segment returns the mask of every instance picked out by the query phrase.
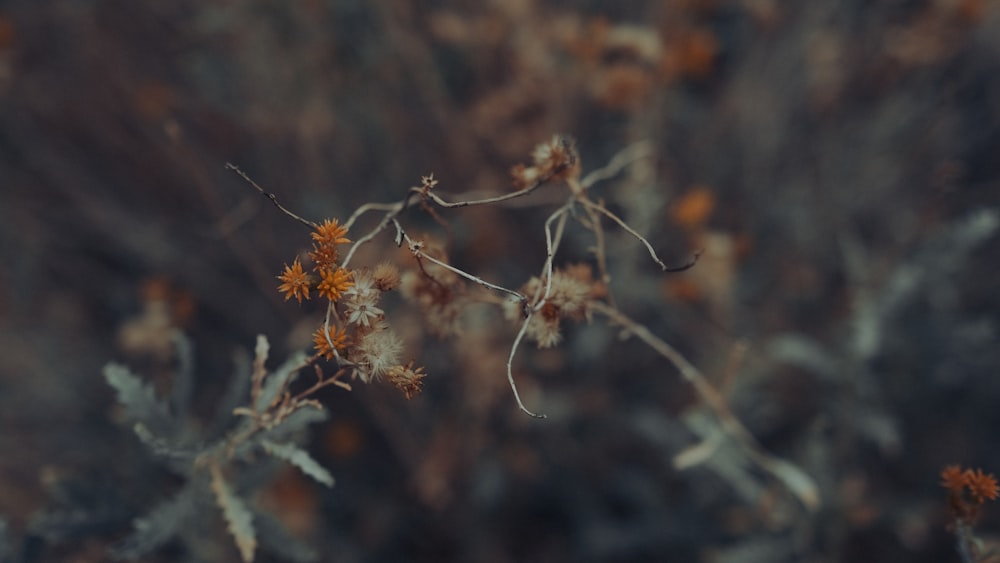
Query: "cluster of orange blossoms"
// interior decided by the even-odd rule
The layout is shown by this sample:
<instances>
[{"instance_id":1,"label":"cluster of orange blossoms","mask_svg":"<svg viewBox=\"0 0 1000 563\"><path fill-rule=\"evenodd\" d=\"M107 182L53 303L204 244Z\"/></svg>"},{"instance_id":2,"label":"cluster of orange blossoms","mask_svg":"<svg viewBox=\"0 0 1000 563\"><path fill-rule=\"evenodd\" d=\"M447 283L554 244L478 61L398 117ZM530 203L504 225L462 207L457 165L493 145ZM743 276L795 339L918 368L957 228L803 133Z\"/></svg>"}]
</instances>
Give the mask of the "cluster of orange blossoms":
<instances>
[{"instance_id":1,"label":"cluster of orange blossoms","mask_svg":"<svg viewBox=\"0 0 1000 563\"><path fill-rule=\"evenodd\" d=\"M339 252L337 245L352 242L346 237L347 229L339 224L336 219L329 219L318 225L312 235L313 241L313 251L308 254L314 265L313 269L320 275L321 281L314 287L322 296L334 302L352 285L350 272L338 266ZM309 292L313 287L314 279L305 273L297 257L291 266L286 265L283 273L277 277L283 282L278 289L288 299L294 296L301 304L302 298L309 299Z\"/></svg>"},{"instance_id":2,"label":"cluster of orange blossoms","mask_svg":"<svg viewBox=\"0 0 1000 563\"><path fill-rule=\"evenodd\" d=\"M420 392L424 373L423 368L415 367L413 360L405 365L400 363L399 356L403 349L402 342L385 321L384 311L377 305L381 294L400 285L399 271L391 264L382 264L372 269L348 270L340 265L338 245L352 242L346 236L348 230L335 219L329 219L314 227L312 249L308 256L313 265L313 273L307 273L298 258L277 277L282 282L278 289L287 300L293 297L300 302L310 299L310 292L314 291L328 301L329 322L318 328L313 337L316 356L330 360L337 357L353 367L354 373L366 383L383 376L409 398Z\"/></svg>"},{"instance_id":3,"label":"cluster of orange blossoms","mask_svg":"<svg viewBox=\"0 0 1000 563\"><path fill-rule=\"evenodd\" d=\"M339 265L339 254L338 245L352 242L346 237L347 229L339 224L336 219L327 219L312 232L313 248L309 255L318 278L305 272L300 261L297 257L291 266L286 265L284 271L278 278L282 283L277 289L284 295L286 300L294 297L301 303L303 299L310 299L310 290L314 290L322 297L334 304L353 285L352 273ZM334 357L334 349L343 350L348 344L346 330L337 331L333 326L327 336L321 326L314 335L314 343L319 354L328 359Z\"/></svg>"},{"instance_id":4,"label":"cluster of orange blossoms","mask_svg":"<svg viewBox=\"0 0 1000 563\"><path fill-rule=\"evenodd\" d=\"M948 465L941 473L941 484L948 492L948 498L949 508L955 518L968 523L973 521L977 518L980 509L986 500L996 500L1000 494L1000 487L994 475L985 473L980 469L963 469L957 465Z\"/></svg>"}]
</instances>

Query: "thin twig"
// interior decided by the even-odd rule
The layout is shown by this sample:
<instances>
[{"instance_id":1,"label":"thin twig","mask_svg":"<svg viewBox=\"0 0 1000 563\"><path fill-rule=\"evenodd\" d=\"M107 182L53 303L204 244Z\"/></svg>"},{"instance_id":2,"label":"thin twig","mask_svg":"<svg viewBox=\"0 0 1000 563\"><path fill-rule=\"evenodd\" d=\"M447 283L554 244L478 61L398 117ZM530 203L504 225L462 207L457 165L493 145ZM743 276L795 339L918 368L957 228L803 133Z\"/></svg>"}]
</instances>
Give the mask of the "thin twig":
<instances>
[{"instance_id":1,"label":"thin twig","mask_svg":"<svg viewBox=\"0 0 1000 563\"><path fill-rule=\"evenodd\" d=\"M593 250L597 263L601 282L607 286L610 284L611 278L607 268L607 260L606 245L604 231L597 213L589 207L584 206L584 208L589 220L589 224L583 224L593 232L595 239L595 245ZM582 219L579 222L584 223Z\"/></svg>"},{"instance_id":2,"label":"thin twig","mask_svg":"<svg viewBox=\"0 0 1000 563\"><path fill-rule=\"evenodd\" d=\"M614 155L607 165L591 172L579 182L585 190L597 182L603 180L611 178L621 172L621 170L636 160L653 155L653 144L648 141L641 141L631 145Z\"/></svg>"},{"instance_id":3,"label":"thin twig","mask_svg":"<svg viewBox=\"0 0 1000 563\"><path fill-rule=\"evenodd\" d=\"M624 230L642 243L645 247L653 260L660 266L662 271L672 273L681 272L689 269L696 264L701 254L701 250L696 251L688 262L680 266L667 266L657 255L651 244L641 235L616 215L604 207L586 198L578 198L577 201L580 201L587 209L592 209L610 218Z\"/></svg>"},{"instance_id":4,"label":"thin twig","mask_svg":"<svg viewBox=\"0 0 1000 563\"><path fill-rule=\"evenodd\" d=\"M388 211L378 225L369 232L354 242L344 259L341 263L341 267L346 269L358 248L362 245L372 240L387 228L388 226L403 209L403 204L399 204Z\"/></svg>"},{"instance_id":5,"label":"thin twig","mask_svg":"<svg viewBox=\"0 0 1000 563\"><path fill-rule=\"evenodd\" d=\"M317 228L318 224L303 218L289 210L280 204L274 194L266 191L237 166L230 163L226 163L225 168L234 172L240 176L263 195L270 199L274 206L287 215L301 223L313 229Z\"/></svg>"},{"instance_id":6,"label":"thin twig","mask_svg":"<svg viewBox=\"0 0 1000 563\"><path fill-rule=\"evenodd\" d=\"M537 181L529 187L509 193L476 200L469 200L453 202L448 202L430 190L422 187L415 187L411 188L411 193L416 193L431 200L436 204L444 208L457 208L473 206L495 204L522 197L528 195L547 182L550 177L545 177Z\"/></svg>"},{"instance_id":7,"label":"thin twig","mask_svg":"<svg viewBox=\"0 0 1000 563\"><path fill-rule=\"evenodd\" d=\"M319 376L322 373L318 371L318 378L317 382L307 389L292 397L292 401L295 402L301 401L310 395L316 392L325 386L333 384L339 386L340 383L339 378L348 372L347 370L342 368L337 371L334 375L329 378L323 378Z\"/></svg>"},{"instance_id":8,"label":"thin twig","mask_svg":"<svg viewBox=\"0 0 1000 563\"><path fill-rule=\"evenodd\" d=\"M553 275L553 266L554 258L563 236L568 215L567 214L572 206L573 200L572 198L566 204L557 210L547 218L544 227L546 239L547 258L543 268L543 275L546 281L545 288L542 298L537 300L535 304L535 310L539 310L544 304L550 295ZM556 233L553 237L551 223L558 218L559 221L556 227ZM535 299L539 298L536 294Z\"/></svg>"},{"instance_id":9,"label":"thin twig","mask_svg":"<svg viewBox=\"0 0 1000 563\"><path fill-rule=\"evenodd\" d=\"M641 242L646 248L653 260L661 267L662 271L671 270L657 255L651 244L641 235L629 226L621 219L616 215L602 206L597 204L586 198L580 198L578 199L584 206L603 214L619 225L621 228Z\"/></svg>"},{"instance_id":10,"label":"thin twig","mask_svg":"<svg viewBox=\"0 0 1000 563\"><path fill-rule=\"evenodd\" d=\"M337 313L334 301L329 301L325 315L323 328L322 328L324 337L327 343L334 355L340 366L340 359L339 352L333 342L330 333L331 322L331 317Z\"/></svg>"},{"instance_id":11,"label":"thin twig","mask_svg":"<svg viewBox=\"0 0 1000 563\"><path fill-rule=\"evenodd\" d=\"M508 381L518 406L520 410L532 417L543 419L548 417L544 414L537 414L527 409L521 399L514 380L512 370L513 361L517 350L526 332L529 323L534 313L529 311L519 331L512 344L506 367Z\"/></svg>"},{"instance_id":12,"label":"thin twig","mask_svg":"<svg viewBox=\"0 0 1000 563\"><path fill-rule=\"evenodd\" d=\"M527 298L519 292L488 282L483 279L452 266L424 252L420 249L421 243L412 239L404 231L403 236L410 250L416 257L427 260L460 276L473 282L493 290L509 294L515 297L520 301L524 301Z\"/></svg>"},{"instance_id":13,"label":"thin twig","mask_svg":"<svg viewBox=\"0 0 1000 563\"><path fill-rule=\"evenodd\" d=\"M342 225L344 228L349 230L353 225L361 216L370 211L400 212L405 206L405 199L403 202L385 203L367 203L357 208L347 220Z\"/></svg>"}]
</instances>

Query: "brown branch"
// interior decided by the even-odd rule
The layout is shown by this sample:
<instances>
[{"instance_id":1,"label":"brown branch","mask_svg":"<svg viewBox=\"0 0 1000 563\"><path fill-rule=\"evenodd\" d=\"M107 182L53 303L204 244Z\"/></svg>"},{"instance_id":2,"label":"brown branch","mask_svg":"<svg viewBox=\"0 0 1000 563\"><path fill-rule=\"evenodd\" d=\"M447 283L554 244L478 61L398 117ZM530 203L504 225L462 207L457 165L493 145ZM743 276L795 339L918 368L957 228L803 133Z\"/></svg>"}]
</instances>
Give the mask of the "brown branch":
<instances>
[{"instance_id":1,"label":"brown branch","mask_svg":"<svg viewBox=\"0 0 1000 563\"><path fill-rule=\"evenodd\" d=\"M286 208L278 202L275 195L266 191L237 166L230 163L226 163L225 168L236 173L268 199L270 199L274 206L290 217L307 226L313 229L317 228L318 224L303 218Z\"/></svg>"}]
</instances>

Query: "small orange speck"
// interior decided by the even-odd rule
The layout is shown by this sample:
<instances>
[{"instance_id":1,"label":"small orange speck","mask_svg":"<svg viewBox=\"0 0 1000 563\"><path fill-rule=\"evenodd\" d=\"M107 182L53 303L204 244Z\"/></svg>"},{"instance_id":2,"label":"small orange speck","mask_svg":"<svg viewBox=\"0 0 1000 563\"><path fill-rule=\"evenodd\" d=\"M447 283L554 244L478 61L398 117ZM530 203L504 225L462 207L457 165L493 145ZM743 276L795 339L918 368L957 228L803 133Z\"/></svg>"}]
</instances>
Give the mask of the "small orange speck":
<instances>
[{"instance_id":1,"label":"small orange speck","mask_svg":"<svg viewBox=\"0 0 1000 563\"><path fill-rule=\"evenodd\" d=\"M982 22L986 13L987 6L985 0L961 0L956 8L959 16L965 23L972 24L978 24Z\"/></svg>"},{"instance_id":2,"label":"small orange speck","mask_svg":"<svg viewBox=\"0 0 1000 563\"><path fill-rule=\"evenodd\" d=\"M694 229L704 225L714 209L716 204L716 198L710 189L706 186L696 186L681 197L671 210L671 217L676 224L689 229Z\"/></svg>"},{"instance_id":3,"label":"small orange speck","mask_svg":"<svg viewBox=\"0 0 1000 563\"><path fill-rule=\"evenodd\" d=\"M143 301L147 302L156 301L166 301L171 293L171 285L169 281L162 277L155 276L145 279L142 283L140 291Z\"/></svg>"},{"instance_id":4,"label":"small orange speck","mask_svg":"<svg viewBox=\"0 0 1000 563\"><path fill-rule=\"evenodd\" d=\"M363 442L363 435L359 427L355 423L347 421L335 422L326 433L324 438L324 449L326 453L336 458L349 458L357 454L361 447Z\"/></svg>"},{"instance_id":5,"label":"small orange speck","mask_svg":"<svg viewBox=\"0 0 1000 563\"><path fill-rule=\"evenodd\" d=\"M682 75L697 79L705 78L712 72L719 49L719 41L711 31L704 29L694 29L680 36L680 40L675 43L674 47L678 52L678 60Z\"/></svg>"},{"instance_id":6,"label":"small orange speck","mask_svg":"<svg viewBox=\"0 0 1000 563\"><path fill-rule=\"evenodd\" d=\"M316 493L316 487L294 468L286 467L269 486L262 490L259 498L261 504L271 512L279 516L283 524L294 534L298 536L307 536L314 532L318 521L319 497Z\"/></svg>"},{"instance_id":7,"label":"small orange speck","mask_svg":"<svg viewBox=\"0 0 1000 563\"><path fill-rule=\"evenodd\" d=\"M10 18L5 15L0 15L0 51L11 49L16 37L15 27Z\"/></svg>"},{"instance_id":8,"label":"small orange speck","mask_svg":"<svg viewBox=\"0 0 1000 563\"><path fill-rule=\"evenodd\" d=\"M159 82L144 82L137 87L133 95L133 103L137 112L141 117L152 120L158 120L166 118L175 102L176 95L169 85Z\"/></svg>"},{"instance_id":9,"label":"small orange speck","mask_svg":"<svg viewBox=\"0 0 1000 563\"><path fill-rule=\"evenodd\" d=\"M667 277L664 283L664 290L666 295L670 298L674 300L686 303L698 303L704 301L704 293L699 285L689 277L683 276L675 276L671 277Z\"/></svg>"}]
</instances>

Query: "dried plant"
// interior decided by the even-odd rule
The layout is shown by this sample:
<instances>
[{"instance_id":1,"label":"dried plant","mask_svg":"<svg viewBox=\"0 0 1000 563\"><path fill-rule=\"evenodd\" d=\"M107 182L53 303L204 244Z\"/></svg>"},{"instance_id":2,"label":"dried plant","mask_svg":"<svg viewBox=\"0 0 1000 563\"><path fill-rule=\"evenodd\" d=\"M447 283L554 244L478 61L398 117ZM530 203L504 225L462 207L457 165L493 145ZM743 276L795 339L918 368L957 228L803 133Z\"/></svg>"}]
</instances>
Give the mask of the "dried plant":
<instances>
[{"instance_id":1,"label":"dried plant","mask_svg":"<svg viewBox=\"0 0 1000 563\"><path fill-rule=\"evenodd\" d=\"M519 347L526 339L545 349L561 342L564 321L589 321L598 314L623 330L623 335L636 337L671 362L714 415L718 429L744 458L784 484L810 510L818 509L820 502L816 484L796 466L767 454L733 413L724 398L708 379L675 349L617 307L612 292L604 223L608 221L634 238L663 272L679 272L695 266L698 256L677 267L667 266L647 239L590 194L594 185L618 175L625 167L652 154L652 145L641 141L619 152L604 166L585 175L574 143L568 136L556 135L534 148L531 164L518 164L511 169L514 192L458 200L441 194L434 174L422 177L419 186L411 187L400 202L363 204L342 224L332 219L323 224L336 226L339 243L347 243L346 234L366 213L382 213L378 223L352 243L336 271L346 271L353 284L335 297L327 293L326 317L316 336L316 354L335 361L367 383L383 375L410 398L419 390L420 381L425 375L421 368L413 369L414 359L404 366L397 361L400 346L381 308L376 307L380 293L397 285L376 280L381 277L365 269L355 270L349 266L358 249L384 233L391 234L396 247L405 247L414 260L402 277L403 294L422 309L429 332L446 336L454 332L461 309L474 302L497 303L518 327L507 356L506 376L518 409L535 418L546 418L525 406L514 378L514 364ZM446 250L435 240L412 237L402 223L403 212L416 207L447 228L443 211L478 206L503 205L548 186L561 185L569 190L565 198L543 222L546 257L538 273L516 290L494 283L449 263ZM574 221L592 234L593 265L582 264L555 265L570 221ZM307 297L310 290L320 291L326 279L309 281L296 261L279 276L285 297ZM320 226L291 212L235 165L226 164L285 213L313 230L313 240L318 240ZM396 279L395 268L381 264L387 278ZM323 255L314 245L313 260L318 270L324 267L314 256ZM477 285L483 292L470 291Z\"/></svg>"},{"instance_id":2,"label":"dried plant","mask_svg":"<svg viewBox=\"0 0 1000 563\"><path fill-rule=\"evenodd\" d=\"M649 346L674 366L712 414L716 432L706 442L679 456L685 468L705 462L722 447L781 482L811 511L819 507L819 496L813 481L797 467L766 452L731 411L722 393L672 346L621 310L615 303L604 224L609 222L635 239L662 272L678 272L694 266L698 256L677 267L668 267L645 237L630 226L590 192L597 183L615 176L631 163L651 155L651 145L639 142L618 153L608 164L585 175L573 141L558 134L534 150L531 163L512 168L513 192L459 200L441 195L435 176L427 175L398 202L364 204L343 222L329 218L318 224L287 209L235 165L226 165L268 198L281 211L310 229L309 268L297 257L277 276L279 293L300 303L316 298L325 303L325 318L313 334L314 353L296 355L272 372L267 371L268 342L259 336L252 368L241 380L248 403L222 406L236 419L218 436L191 436L179 414L157 398L150 386L121 366L110 364L105 370L106 379L117 391L138 436L156 456L187 479L179 493L136 522L136 532L114 550L119 558L139 557L176 536L185 537L184 525L204 500L213 497L244 561L252 561L259 544L271 550L291 551L300 560L313 556L304 548L265 542L267 538L288 537L280 532L260 533L259 526L277 527L274 520L256 511L248 499L245 475L260 455L290 463L318 482L332 487L333 477L292 439L308 424L323 419L324 409L314 394L328 385L351 390L345 376L370 384L383 378L410 399L420 393L426 373L416 359L400 360L404 346L381 305L382 294L397 289L422 312L429 332L446 338L459 330L462 311L474 303L496 304L516 327L506 359L506 377L518 409L533 418L546 418L525 406L513 376L517 351L526 340L544 349L561 343L565 322L591 321L598 316ZM538 272L517 289L507 288L450 263L446 246L430 237L416 238L403 225L403 213L418 208L447 229L446 211L475 206L503 205L549 185L566 187L566 196L544 220L545 258ZM353 267L352 261L360 247L386 233L397 247L406 247L413 261L402 268L385 261L372 267ZM593 264L556 264L571 220L592 234ZM348 238L349 231L367 213L381 213L377 223L354 241ZM314 369L316 381L298 391L291 390L302 369ZM324 375L323 361L336 365L332 375ZM191 384L180 381L176 388L190 390Z\"/></svg>"}]
</instances>

